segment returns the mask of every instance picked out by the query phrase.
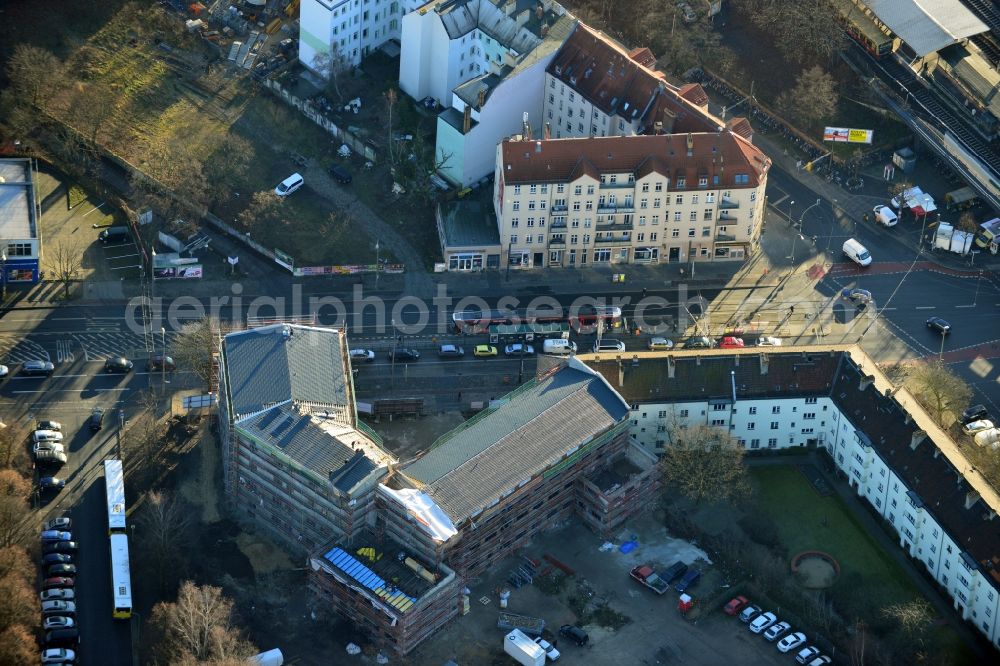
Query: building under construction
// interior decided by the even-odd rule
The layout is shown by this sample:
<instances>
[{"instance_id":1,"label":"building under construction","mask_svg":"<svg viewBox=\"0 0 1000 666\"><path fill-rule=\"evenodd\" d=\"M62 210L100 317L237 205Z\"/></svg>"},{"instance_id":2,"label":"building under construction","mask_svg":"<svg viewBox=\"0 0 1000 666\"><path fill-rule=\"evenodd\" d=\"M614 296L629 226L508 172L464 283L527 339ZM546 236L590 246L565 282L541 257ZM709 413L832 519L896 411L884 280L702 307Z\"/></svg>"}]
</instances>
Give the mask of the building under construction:
<instances>
[{"instance_id":1,"label":"building under construction","mask_svg":"<svg viewBox=\"0 0 1000 666\"><path fill-rule=\"evenodd\" d=\"M419 458L402 465L383 449L376 435L357 421L347 346L341 332L329 329L277 324L225 336L220 357L220 430L223 440L226 488L240 516L271 532L293 548L309 552L310 587L321 601L367 631L379 645L405 654L466 608L465 582L526 545L539 533L576 515L598 533L609 534L648 503L657 483L656 458L628 438L629 406L602 376L574 358L522 386L458 428L436 440Z\"/></svg>"}]
</instances>

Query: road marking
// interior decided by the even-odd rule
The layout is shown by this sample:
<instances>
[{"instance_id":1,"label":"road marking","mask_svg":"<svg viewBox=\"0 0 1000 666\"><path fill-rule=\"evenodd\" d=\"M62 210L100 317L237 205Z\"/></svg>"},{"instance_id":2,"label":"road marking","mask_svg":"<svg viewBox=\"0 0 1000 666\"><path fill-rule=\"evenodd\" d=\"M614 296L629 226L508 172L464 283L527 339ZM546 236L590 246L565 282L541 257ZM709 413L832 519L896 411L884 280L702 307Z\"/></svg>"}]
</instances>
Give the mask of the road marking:
<instances>
[{"instance_id":1,"label":"road marking","mask_svg":"<svg viewBox=\"0 0 1000 666\"><path fill-rule=\"evenodd\" d=\"M111 388L89 389L79 388L65 389L53 388L38 390L19 390L13 391L10 393L17 394L50 393L57 392L81 392L85 390L91 390L97 392L126 391L134 390L128 387L123 387L119 388Z\"/></svg>"},{"instance_id":2,"label":"road marking","mask_svg":"<svg viewBox=\"0 0 1000 666\"><path fill-rule=\"evenodd\" d=\"M920 310L924 310L935 309L936 306L916 306L915 309Z\"/></svg>"},{"instance_id":3,"label":"road marking","mask_svg":"<svg viewBox=\"0 0 1000 666\"><path fill-rule=\"evenodd\" d=\"M977 307L971 304L968 304L964 305L957 305L954 307L959 308L972 308Z\"/></svg>"},{"instance_id":4,"label":"road marking","mask_svg":"<svg viewBox=\"0 0 1000 666\"><path fill-rule=\"evenodd\" d=\"M106 205L106 202L102 202L83 215L82 217L86 217Z\"/></svg>"},{"instance_id":5,"label":"road marking","mask_svg":"<svg viewBox=\"0 0 1000 666\"><path fill-rule=\"evenodd\" d=\"M57 340L57 362L61 363L66 362L71 362L76 359L71 349L74 341L71 339L69 340Z\"/></svg>"}]
</instances>

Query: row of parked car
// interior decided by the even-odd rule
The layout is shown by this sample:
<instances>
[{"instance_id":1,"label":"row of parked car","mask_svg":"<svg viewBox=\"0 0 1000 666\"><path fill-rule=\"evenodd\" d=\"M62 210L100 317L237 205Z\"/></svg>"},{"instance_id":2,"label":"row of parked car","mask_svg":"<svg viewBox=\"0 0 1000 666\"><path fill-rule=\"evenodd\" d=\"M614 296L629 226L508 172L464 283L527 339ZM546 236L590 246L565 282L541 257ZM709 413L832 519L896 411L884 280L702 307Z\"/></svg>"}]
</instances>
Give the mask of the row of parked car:
<instances>
[{"instance_id":1,"label":"row of parked car","mask_svg":"<svg viewBox=\"0 0 1000 666\"><path fill-rule=\"evenodd\" d=\"M64 486L66 481L54 475L68 460L63 441L62 423L53 420L43 419L36 422L36 428L32 434L32 451L39 473L38 487L40 491L61 490Z\"/></svg>"},{"instance_id":2,"label":"row of parked car","mask_svg":"<svg viewBox=\"0 0 1000 666\"><path fill-rule=\"evenodd\" d=\"M41 657L42 664L70 664L76 661L76 649L80 641L76 618L75 582L77 574L75 558L78 547L72 536L72 520L64 515L45 521L40 535L42 550L41 564L43 571L40 595L42 615L42 624L45 634Z\"/></svg>"},{"instance_id":3,"label":"row of parked car","mask_svg":"<svg viewBox=\"0 0 1000 666\"><path fill-rule=\"evenodd\" d=\"M779 621L775 613L763 611L760 606L753 604L744 596L737 596L730 600L723 609L726 614L732 616L738 615L740 620L747 624L750 632L762 635L768 642L775 642L778 651L786 654L798 649L795 658L796 662L808 666L824 666L831 663L832 658L821 654L821 650L815 646L805 646L808 637L802 632L792 632L790 622Z\"/></svg>"},{"instance_id":4,"label":"row of parked car","mask_svg":"<svg viewBox=\"0 0 1000 666\"><path fill-rule=\"evenodd\" d=\"M995 449L1000 447L1000 430L990 418L988 411L984 405L979 404L971 406L963 412L960 419L964 433L973 437L975 443L979 446L990 446Z\"/></svg>"}]
</instances>

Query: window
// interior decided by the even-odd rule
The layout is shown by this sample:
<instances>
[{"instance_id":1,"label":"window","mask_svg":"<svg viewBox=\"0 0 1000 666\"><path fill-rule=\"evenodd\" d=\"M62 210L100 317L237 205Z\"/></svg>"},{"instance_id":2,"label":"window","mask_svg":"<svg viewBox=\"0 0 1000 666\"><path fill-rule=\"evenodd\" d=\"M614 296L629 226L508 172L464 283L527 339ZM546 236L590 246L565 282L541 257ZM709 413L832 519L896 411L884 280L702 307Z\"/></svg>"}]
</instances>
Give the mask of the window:
<instances>
[{"instance_id":1,"label":"window","mask_svg":"<svg viewBox=\"0 0 1000 666\"><path fill-rule=\"evenodd\" d=\"M755 449L759 448L760 443L760 439L751 439L750 442L750 447L751 449Z\"/></svg>"},{"instance_id":2,"label":"window","mask_svg":"<svg viewBox=\"0 0 1000 666\"><path fill-rule=\"evenodd\" d=\"M532 244L533 242L533 238L530 234L526 236L526 241L528 244Z\"/></svg>"},{"instance_id":3,"label":"window","mask_svg":"<svg viewBox=\"0 0 1000 666\"><path fill-rule=\"evenodd\" d=\"M657 232L654 232L650 233L650 241L652 242L657 240L657 236L658 236Z\"/></svg>"},{"instance_id":4,"label":"window","mask_svg":"<svg viewBox=\"0 0 1000 666\"><path fill-rule=\"evenodd\" d=\"M687 418L689 415L689 410L687 409L684 409L680 410L679 414L681 418Z\"/></svg>"},{"instance_id":5,"label":"window","mask_svg":"<svg viewBox=\"0 0 1000 666\"><path fill-rule=\"evenodd\" d=\"M801 434L813 434L814 430L813 428L804 428L801 430Z\"/></svg>"},{"instance_id":6,"label":"window","mask_svg":"<svg viewBox=\"0 0 1000 666\"><path fill-rule=\"evenodd\" d=\"M647 183L643 183L642 186L641 191L644 192L649 192L649 184Z\"/></svg>"},{"instance_id":7,"label":"window","mask_svg":"<svg viewBox=\"0 0 1000 666\"><path fill-rule=\"evenodd\" d=\"M770 429L773 430L777 430L779 427L779 422L771 422L770 425Z\"/></svg>"},{"instance_id":8,"label":"window","mask_svg":"<svg viewBox=\"0 0 1000 666\"><path fill-rule=\"evenodd\" d=\"M724 411L727 407L728 406L724 403L717 403L712 405L713 412L714 411Z\"/></svg>"},{"instance_id":9,"label":"window","mask_svg":"<svg viewBox=\"0 0 1000 666\"><path fill-rule=\"evenodd\" d=\"M527 220L527 227L534 227L535 225L535 218L533 217L528 217Z\"/></svg>"},{"instance_id":10,"label":"window","mask_svg":"<svg viewBox=\"0 0 1000 666\"><path fill-rule=\"evenodd\" d=\"M579 226L579 218L572 218L571 223L571 228L578 228Z\"/></svg>"},{"instance_id":11,"label":"window","mask_svg":"<svg viewBox=\"0 0 1000 666\"><path fill-rule=\"evenodd\" d=\"M592 196L595 192L595 186L593 185L588 185L587 190L587 194ZM614 182L614 176L612 176L612 182Z\"/></svg>"},{"instance_id":12,"label":"window","mask_svg":"<svg viewBox=\"0 0 1000 666\"><path fill-rule=\"evenodd\" d=\"M578 196L582 194L582 187L581 185L577 185L574 189L574 194Z\"/></svg>"},{"instance_id":13,"label":"window","mask_svg":"<svg viewBox=\"0 0 1000 666\"><path fill-rule=\"evenodd\" d=\"M584 234L583 237L583 244L588 245L590 244L591 237L590 234Z\"/></svg>"},{"instance_id":14,"label":"window","mask_svg":"<svg viewBox=\"0 0 1000 666\"><path fill-rule=\"evenodd\" d=\"M815 419L816 415L815 413L804 413L803 415L803 419L806 420L810 420Z\"/></svg>"},{"instance_id":15,"label":"window","mask_svg":"<svg viewBox=\"0 0 1000 666\"><path fill-rule=\"evenodd\" d=\"M513 228L517 228L519 225L519 219L518 217L514 217L512 218L511 219L511 225L509 225Z\"/></svg>"},{"instance_id":16,"label":"window","mask_svg":"<svg viewBox=\"0 0 1000 666\"><path fill-rule=\"evenodd\" d=\"M747 424L747 430L755 430L755 422L751 422Z\"/></svg>"},{"instance_id":17,"label":"window","mask_svg":"<svg viewBox=\"0 0 1000 666\"><path fill-rule=\"evenodd\" d=\"M709 227L703 227L702 230L702 237L710 237L711 233L711 228Z\"/></svg>"},{"instance_id":18,"label":"window","mask_svg":"<svg viewBox=\"0 0 1000 666\"><path fill-rule=\"evenodd\" d=\"M713 419L710 425L713 426L724 426L725 424L725 420L723 419Z\"/></svg>"},{"instance_id":19,"label":"window","mask_svg":"<svg viewBox=\"0 0 1000 666\"><path fill-rule=\"evenodd\" d=\"M688 233L688 237L692 237L691 238L695 237L695 229L693 228L689 228Z\"/></svg>"},{"instance_id":20,"label":"window","mask_svg":"<svg viewBox=\"0 0 1000 666\"><path fill-rule=\"evenodd\" d=\"M689 216L689 221L697 221L697 212L695 211L690 211Z\"/></svg>"},{"instance_id":21,"label":"window","mask_svg":"<svg viewBox=\"0 0 1000 666\"><path fill-rule=\"evenodd\" d=\"M646 209L648 204L648 200L646 198L642 198L640 201L640 208L642 209Z\"/></svg>"},{"instance_id":22,"label":"window","mask_svg":"<svg viewBox=\"0 0 1000 666\"><path fill-rule=\"evenodd\" d=\"M671 230L671 237L674 238L678 238L679 236L679 229L675 228Z\"/></svg>"},{"instance_id":23,"label":"window","mask_svg":"<svg viewBox=\"0 0 1000 666\"><path fill-rule=\"evenodd\" d=\"M536 202L534 200L530 200L528 203L528 209L530 210L534 210L536 206Z\"/></svg>"},{"instance_id":24,"label":"window","mask_svg":"<svg viewBox=\"0 0 1000 666\"><path fill-rule=\"evenodd\" d=\"M518 236L515 234L510 236L510 244L517 244L518 240Z\"/></svg>"},{"instance_id":25,"label":"window","mask_svg":"<svg viewBox=\"0 0 1000 666\"><path fill-rule=\"evenodd\" d=\"M679 177L676 182L676 187L679 188L685 188L686 186L686 178L682 177Z\"/></svg>"},{"instance_id":26,"label":"window","mask_svg":"<svg viewBox=\"0 0 1000 666\"><path fill-rule=\"evenodd\" d=\"M660 410L658 413L658 418L666 418L667 414L667 410Z\"/></svg>"},{"instance_id":27,"label":"window","mask_svg":"<svg viewBox=\"0 0 1000 666\"><path fill-rule=\"evenodd\" d=\"M703 212L703 219L706 220L712 220L713 218L713 209L709 208L705 208Z\"/></svg>"},{"instance_id":28,"label":"window","mask_svg":"<svg viewBox=\"0 0 1000 666\"><path fill-rule=\"evenodd\" d=\"M743 185L748 184L749 178L747 174L736 174L734 181L736 185Z\"/></svg>"},{"instance_id":29,"label":"window","mask_svg":"<svg viewBox=\"0 0 1000 666\"><path fill-rule=\"evenodd\" d=\"M639 226L645 226L646 224L646 217L644 216L639 216Z\"/></svg>"},{"instance_id":30,"label":"window","mask_svg":"<svg viewBox=\"0 0 1000 666\"><path fill-rule=\"evenodd\" d=\"M32 243L8 243L7 248L7 253L8 257L25 256L32 256Z\"/></svg>"},{"instance_id":31,"label":"window","mask_svg":"<svg viewBox=\"0 0 1000 666\"><path fill-rule=\"evenodd\" d=\"M681 220L681 212L678 211L674 213L674 222L680 222Z\"/></svg>"},{"instance_id":32,"label":"window","mask_svg":"<svg viewBox=\"0 0 1000 666\"><path fill-rule=\"evenodd\" d=\"M772 406L772 410L771 413L774 414L780 414L780 406Z\"/></svg>"},{"instance_id":33,"label":"window","mask_svg":"<svg viewBox=\"0 0 1000 666\"><path fill-rule=\"evenodd\" d=\"M706 203L714 203L715 201L715 193L706 193L706 195L705 199Z\"/></svg>"},{"instance_id":34,"label":"window","mask_svg":"<svg viewBox=\"0 0 1000 666\"><path fill-rule=\"evenodd\" d=\"M777 444L777 440L776 438L772 438L768 440L768 448L776 448Z\"/></svg>"},{"instance_id":35,"label":"window","mask_svg":"<svg viewBox=\"0 0 1000 666\"><path fill-rule=\"evenodd\" d=\"M596 249L594 252L593 261L596 263L609 262L610 260L611 253L610 249L603 248L601 249Z\"/></svg>"},{"instance_id":36,"label":"window","mask_svg":"<svg viewBox=\"0 0 1000 666\"><path fill-rule=\"evenodd\" d=\"M643 242L645 239L645 234L641 232L637 234L636 241L639 242Z\"/></svg>"},{"instance_id":37,"label":"window","mask_svg":"<svg viewBox=\"0 0 1000 666\"><path fill-rule=\"evenodd\" d=\"M531 184L533 185L530 185L529 193L532 194L537 194L537 185L535 184Z\"/></svg>"},{"instance_id":38,"label":"window","mask_svg":"<svg viewBox=\"0 0 1000 666\"><path fill-rule=\"evenodd\" d=\"M707 187L708 183L708 179L707 175L701 175L703 176L699 176L698 182L698 186L701 187Z\"/></svg>"},{"instance_id":39,"label":"window","mask_svg":"<svg viewBox=\"0 0 1000 666\"><path fill-rule=\"evenodd\" d=\"M677 205L683 205L683 195L677 195L676 194L674 203Z\"/></svg>"},{"instance_id":40,"label":"window","mask_svg":"<svg viewBox=\"0 0 1000 666\"><path fill-rule=\"evenodd\" d=\"M570 240L571 244L575 245L577 244L579 239L577 234L573 234L570 236Z\"/></svg>"},{"instance_id":41,"label":"window","mask_svg":"<svg viewBox=\"0 0 1000 666\"><path fill-rule=\"evenodd\" d=\"M519 195L521 192L521 186L519 185L515 185L514 188L514 193L515 195Z\"/></svg>"},{"instance_id":42,"label":"window","mask_svg":"<svg viewBox=\"0 0 1000 666\"><path fill-rule=\"evenodd\" d=\"M563 184L557 184L556 189L557 194L562 194L564 193L565 185Z\"/></svg>"},{"instance_id":43,"label":"window","mask_svg":"<svg viewBox=\"0 0 1000 666\"><path fill-rule=\"evenodd\" d=\"M756 415L757 413L757 408L756 406L753 406L749 407L749 414L752 415Z\"/></svg>"},{"instance_id":44,"label":"window","mask_svg":"<svg viewBox=\"0 0 1000 666\"><path fill-rule=\"evenodd\" d=\"M658 198L654 198L653 203L653 208L660 208L661 204L661 199L657 197Z\"/></svg>"},{"instance_id":45,"label":"window","mask_svg":"<svg viewBox=\"0 0 1000 666\"><path fill-rule=\"evenodd\" d=\"M817 404L817 400L819 400L815 397L808 397L810 398L805 398L805 404Z\"/></svg>"}]
</instances>

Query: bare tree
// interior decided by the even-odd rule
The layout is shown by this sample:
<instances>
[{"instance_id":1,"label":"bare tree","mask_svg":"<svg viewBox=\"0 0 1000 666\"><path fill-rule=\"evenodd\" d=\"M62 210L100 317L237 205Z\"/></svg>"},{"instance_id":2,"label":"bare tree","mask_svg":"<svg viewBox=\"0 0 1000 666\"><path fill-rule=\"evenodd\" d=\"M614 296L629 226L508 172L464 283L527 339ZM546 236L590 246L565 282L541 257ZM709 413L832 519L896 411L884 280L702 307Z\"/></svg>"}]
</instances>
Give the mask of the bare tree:
<instances>
[{"instance_id":1,"label":"bare tree","mask_svg":"<svg viewBox=\"0 0 1000 666\"><path fill-rule=\"evenodd\" d=\"M667 444L660 463L664 482L671 492L676 491L697 503L718 501L731 502L746 495L749 487L744 459L744 451L739 442L722 429L703 426L684 428L674 423L667 427Z\"/></svg>"},{"instance_id":2,"label":"bare tree","mask_svg":"<svg viewBox=\"0 0 1000 666\"><path fill-rule=\"evenodd\" d=\"M293 220L285 216L284 199L276 195L272 189L254 193L247 208L240 213L238 218L243 230L252 233L264 228L279 225L291 224Z\"/></svg>"},{"instance_id":3,"label":"bare tree","mask_svg":"<svg viewBox=\"0 0 1000 666\"><path fill-rule=\"evenodd\" d=\"M162 436L164 428L159 418L159 401L156 394L151 389L141 393L137 401L139 409L131 419L122 439L122 453L127 481L135 480L141 485L147 483L147 474L158 468L162 457Z\"/></svg>"},{"instance_id":4,"label":"bare tree","mask_svg":"<svg viewBox=\"0 0 1000 666\"><path fill-rule=\"evenodd\" d=\"M907 601L895 603L884 607L881 611L881 615L898 623L907 634L916 634L929 627L934 618L932 607L925 599L918 598Z\"/></svg>"},{"instance_id":5,"label":"bare tree","mask_svg":"<svg viewBox=\"0 0 1000 666\"><path fill-rule=\"evenodd\" d=\"M233 192L245 184L245 179L255 155L253 144L242 136L230 133L225 136L210 157L203 163L203 173L208 183L210 197L217 201L227 197Z\"/></svg>"},{"instance_id":6,"label":"bare tree","mask_svg":"<svg viewBox=\"0 0 1000 666\"><path fill-rule=\"evenodd\" d=\"M44 253L48 269L63 285L64 290L63 297L69 298L70 285L80 272L82 265L83 248L76 244L72 244L64 240L59 240L52 244L47 246Z\"/></svg>"},{"instance_id":7,"label":"bare tree","mask_svg":"<svg viewBox=\"0 0 1000 666\"><path fill-rule=\"evenodd\" d=\"M824 61L831 57L842 45L844 38L839 22L831 16L832 9L827 2L796 3L783 0L738 0L736 4L743 15L748 17L760 29L773 37L774 44L790 62L802 62L803 56L814 61Z\"/></svg>"},{"instance_id":8,"label":"bare tree","mask_svg":"<svg viewBox=\"0 0 1000 666\"><path fill-rule=\"evenodd\" d=\"M390 164L394 167L397 163L399 159L401 150L401 142L394 141L394 129L393 124L394 120L393 113L398 100L396 89L391 87L383 93L386 106L387 120L387 145L390 158Z\"/></svg>"},{"instance_id":9,"label":"bare tree","mask_svg":"<svg viewBox=\"0 0 1000 666\"><path fill-rule=\"evenodd\" d=\"M807 124L817 123L833 115L836 109L838 98L836 84L832 76L818 66L814 66L800 73L793 88L781 94L778 99L779 106L786 108L796 119Z\"/></svg>"},{"instance_id":10,"label":"bare tree","mask_svg":"<svg viewBox=\"0 0 1000 666\"><path fill-rule=\"evenodd\" d=\"M865 653L867 638L867 627L863 621L858 620L855 625L854 630L851 634L849 640L849 655L851 666L864 666L867 662Z\"/></svg>"},{"instance_id":11,"label":"bare tree","mask_svg":"<svg viewBox=\"0 0 1000 666\"><path fill-rule=\"evenodd\" d=\"M15 423L5 424L0 423L0 468L4 469L16 467L25 456L24 442L27 435L27 429Z\"/></svg>"},{"instance_id":12,"label":"bare tree","mask_svg":"<svg viewBox=\"0 0 1000 666\"><path fill-rule=\"evenodd\" d=\"M910 373L908 386L917 399L936 423L946 428L968 404L972 394L970 386L942 362L935 361L921 364Z\"/></svg>"},{"instance_id":13,"label":"bare tree","mask_svg":"<svg viewBox=\"0 0 1000 666\"><path fill-rule=\"evenodd\" d=\"M32 107L41 108L45 107L49 97L65 82L65 70L62 61L52 53L42 48L21 43L15 49L8 63L7 72L13 89L20 98L28 102Z\"/></svg>"},{"instance_id":14,"label":"bare tree","mask_svg":"<svg viewBox=\"0 0 1000 666\"><path fill-rule=\"evenodd\" d=\"M27 575L12 573L0 579L0 632L12 626L20 625L33 626L40 610L38 597L33 588L33 580L29 581ZM34 573L33 567L28 563L25 571L30 575Z\"/></svg>"},{"instance_id":15,"label":"bare tree","mask_svg":"<svg viewBox=\"0 0 1000 666\"><path fill-rule=\"evenodd\" d=\"M960 231L969 232L976 232L978 228L975 215L968 211L962 213L956 226Z\"/></svg>"},{"instance_id":16,"label":"bare tree","mask_svg":"<svg viewBox=\"0 0 1000 666\"><path fill-rule=\"evenodd\" d=\"M194 373L203 381L206 386L211 385L214 371L213 356L217 353L216 342L216 333L218 329L218 322L206 318L196 322L191 322L183 326L176 337L172 346L173 357L178 367Z\"/></svg>"},{"instance_id":17,"label":"bare tree","mask_svg":"<svg viewBox=\"0 0 1000 666\"><path fill-rule=\"evenodd\" d=\"M14 470L10 469L0 470L0 547L10 546L18 543L25 537L27 530L25 523L30 511L29 500L32 490L31 481Z\"/></svg>"},{"instance_id":18,"label":"bare tree","mask_svg":"<svg viewBox=\"0 0 1000 666\"><path fill-rule=\"evenodd\" d=\"M329 51L316 54L313 59L313 69L325 78L327 82L327 90L335 95L339 104L343 104L344 100L340 85L342 78L354 68L350 60L337 46L332 44Z\"/></svg>"},{"instance_id":19,"label":"bare tree","mask_svg":"<svg viewBox=\"0 0 1000 666\"><path fill-rule=\"evenodd\" d=\"M153 491L148 495L137 522L139 527L139 544L155 570L162 589L169 573L176 572L185 551L185 546L189 540L194 514L192 507L172 493Z\"/></svg>"},{"instance_id":20,"label":"bare tree","mask_svg":"<svg viewBox=\"0 0 1000 666\"><path fill-rule=\"evenodd\" d=\"M907 190L911 189L913 185L912 181L904 180L892 183L888 186L887 191L890 197L894 198L900 195Z\"/></svg>"},{"instance_id":21,"label":"bare tree","mask_svg":"<svg viewBox=\"0 0 1000 666\"><path fill-rule=\"evenodd\" d=\"M242 636L242 632L233 625L233 602L223 595L221 587L197 586L190 581L185 581L180 588L176 602L159 602L152 610L152 623L161 635L156 655L169 663L181 663L186 664L216 660L239 659L245 661L255 653L253 645Z\"/></svg>"}]
</instances>

